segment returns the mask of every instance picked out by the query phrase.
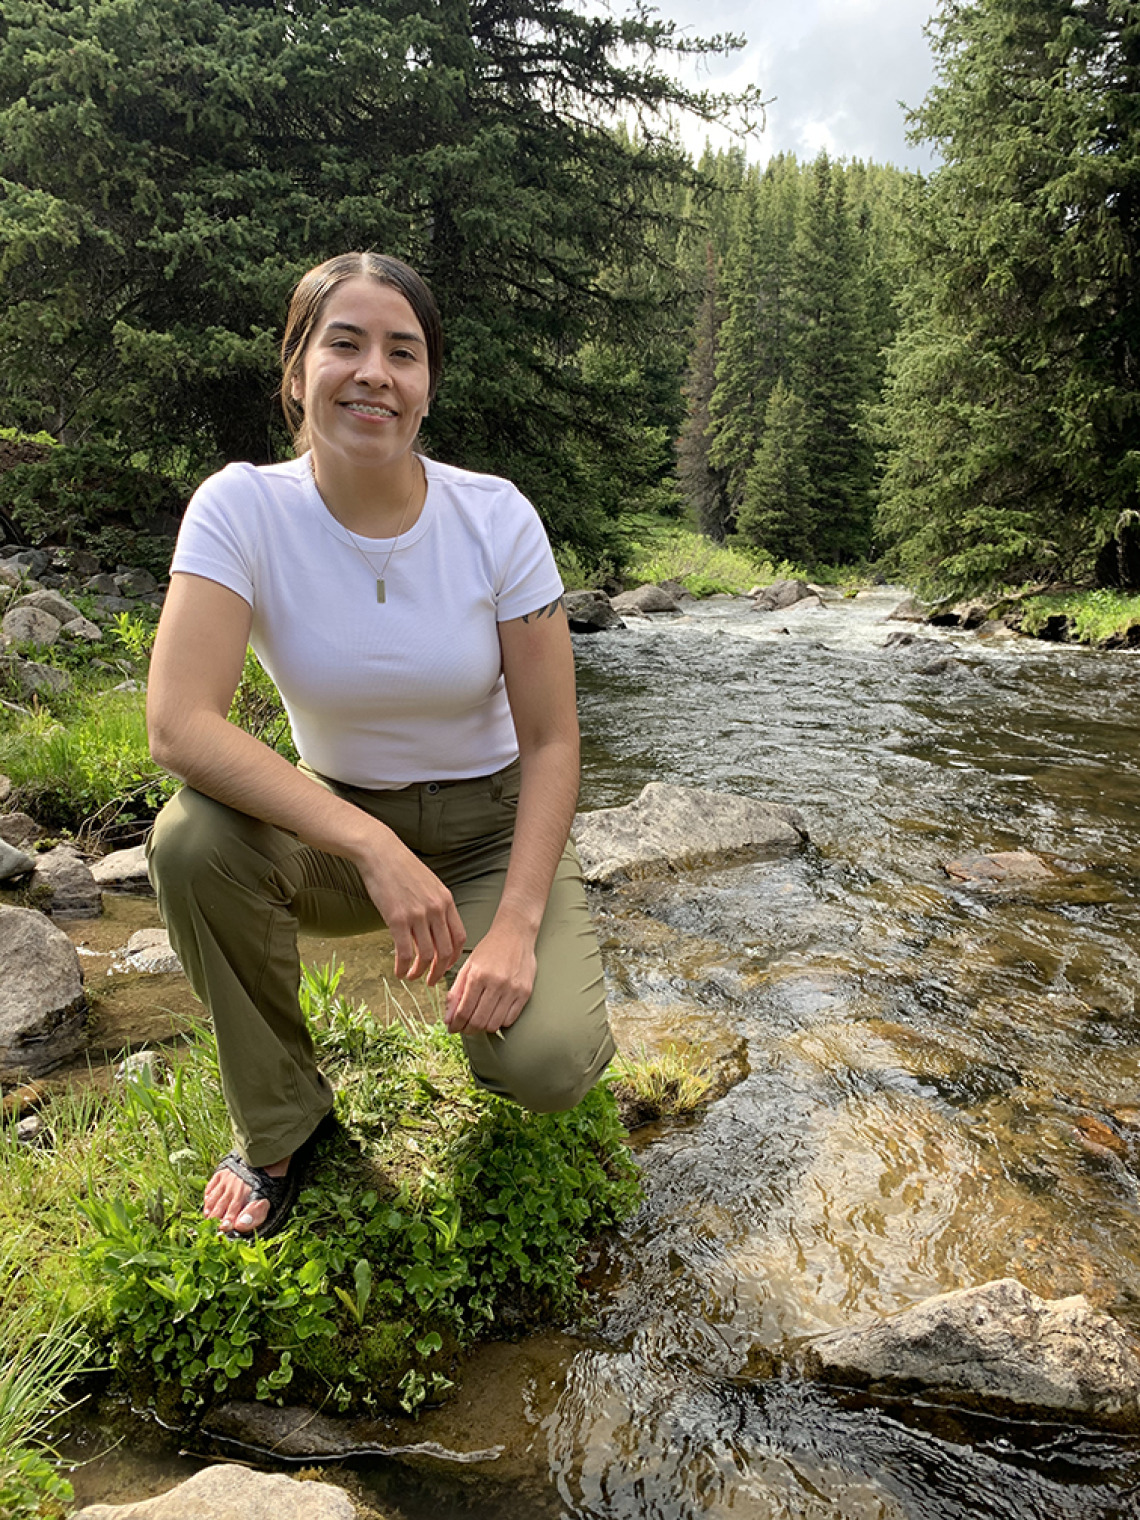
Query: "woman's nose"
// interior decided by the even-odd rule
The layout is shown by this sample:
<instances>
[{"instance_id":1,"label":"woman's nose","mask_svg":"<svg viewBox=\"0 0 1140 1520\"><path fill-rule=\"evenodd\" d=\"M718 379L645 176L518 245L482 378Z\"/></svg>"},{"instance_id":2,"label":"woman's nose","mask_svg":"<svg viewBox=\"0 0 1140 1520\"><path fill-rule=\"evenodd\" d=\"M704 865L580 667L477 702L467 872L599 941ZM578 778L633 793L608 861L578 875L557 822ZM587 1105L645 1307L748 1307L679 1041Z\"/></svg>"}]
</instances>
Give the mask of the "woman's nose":
<instances>
[{"instance_id":1,"label":"woman's nose","mask_svg":"<svg viewBox=\"0 0 1140 1520\"><path fill-rule=\"evenodd\" d=\"M390 379L387 363L382 353L374 350L370 350L360 355L355 377L358 382L375 388L388 384Z\"/></svg>"}]
</instances>

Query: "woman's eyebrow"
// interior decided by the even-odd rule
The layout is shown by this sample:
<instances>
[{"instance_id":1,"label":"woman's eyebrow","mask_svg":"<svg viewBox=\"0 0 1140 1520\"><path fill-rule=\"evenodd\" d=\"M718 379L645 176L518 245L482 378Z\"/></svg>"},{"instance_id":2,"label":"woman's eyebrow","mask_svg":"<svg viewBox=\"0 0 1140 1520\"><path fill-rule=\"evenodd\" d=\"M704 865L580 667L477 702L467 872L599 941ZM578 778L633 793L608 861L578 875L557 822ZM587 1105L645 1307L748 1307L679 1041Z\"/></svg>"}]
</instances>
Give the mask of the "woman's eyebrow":
<instances>
[{"instance_id":1,"label":"woman's eyebrow","mask_svg":"<svg viewBox=\"0 0 1140 1520\"><path fill-rule=\"evenodd\" d=\"M366 330L358 325L345 321L331 321L326 325L325 332L344 331L360 337L366 336ZM407 341L424 344L425 340L420 334L412 332L390 331L384 335L390 340Z\"/></svg>"}]
</instances>

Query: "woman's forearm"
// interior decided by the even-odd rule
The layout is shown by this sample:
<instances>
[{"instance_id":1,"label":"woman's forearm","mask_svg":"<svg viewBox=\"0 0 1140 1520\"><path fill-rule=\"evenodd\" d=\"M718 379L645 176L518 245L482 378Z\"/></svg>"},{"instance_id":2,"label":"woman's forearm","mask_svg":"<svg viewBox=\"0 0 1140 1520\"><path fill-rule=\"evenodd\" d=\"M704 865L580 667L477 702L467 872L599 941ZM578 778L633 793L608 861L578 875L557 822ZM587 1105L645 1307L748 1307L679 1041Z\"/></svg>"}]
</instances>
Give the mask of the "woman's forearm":
<instances>
[{"instance_id":1,"label":"woman's forearm","mask_svg":"<svg viewBox=\"0 0 1140 1520\"><path fill-rule=\"evenodd\" d=\"M559 738L520 755L521 775L517 822L504 890L494 920L496 927L509 928L533 938L537 937L554 876L571 828L577 802L579 785L579 763L577 739Z\"/></svg>"}]
</instances>

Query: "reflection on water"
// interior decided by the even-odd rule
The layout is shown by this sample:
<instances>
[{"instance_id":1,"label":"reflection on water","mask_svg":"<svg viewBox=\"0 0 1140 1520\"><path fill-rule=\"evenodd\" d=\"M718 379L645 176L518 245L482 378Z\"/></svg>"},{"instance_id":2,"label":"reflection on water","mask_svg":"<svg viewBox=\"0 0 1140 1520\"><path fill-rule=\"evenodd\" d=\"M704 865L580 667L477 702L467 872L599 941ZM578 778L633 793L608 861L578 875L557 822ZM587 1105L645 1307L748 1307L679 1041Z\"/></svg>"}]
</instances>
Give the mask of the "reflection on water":
<instances>
[{"instance_id":1,"label":"reflection on water","mask_svg":"<svg viewBox=\"0 0 1140 1520\"><path fill-rule=\"evenodd\" d=\"M599 896L597 908L615 1006L720 1025L747 1043L747 1076L698 1121L660 1130L640 1147L648 1202L610 1254L597 1323L534 1370L543 1342L517 1348L518 1378L470 1376L456 1404L421 1419L418 1438L484 1446L490 1407L507 1455L478 1475L360 1469L377 1500L407 1520L467 1516L634 1520L746 1515L751 1520L1113 1520L1140 1515L1140 1442L1033 1424L960 1417L913 1402L863 1403L771 1374L772 1359L806 1336L895 1312L931 1294L1011 1274L1049 1298L1080 1291L1140 1332L1140 894L1140 814L1136 801L1140 661L1135 656L940 636L962 661L939 675L918 675L903 651L883 649L897 595L885 590L811 611L758 615L733 603L578 640L587 807L625 803L652 779L736 790L801 808L813 843L792 859L756 860ZM951 881L942 863L974 852L1036 850L1067 863L1056 882L997 888Z\"/></svg>"}]
</instances>

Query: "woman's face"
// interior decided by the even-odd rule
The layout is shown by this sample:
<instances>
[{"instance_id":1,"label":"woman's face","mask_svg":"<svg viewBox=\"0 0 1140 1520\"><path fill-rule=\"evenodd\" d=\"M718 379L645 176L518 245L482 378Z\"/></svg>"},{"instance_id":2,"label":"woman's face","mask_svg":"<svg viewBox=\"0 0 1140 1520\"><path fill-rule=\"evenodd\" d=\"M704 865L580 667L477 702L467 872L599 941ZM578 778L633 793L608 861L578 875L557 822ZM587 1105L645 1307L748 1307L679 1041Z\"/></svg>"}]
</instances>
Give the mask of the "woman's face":
<instances>
[{"instance_id":1,"label":"woman's face","mask_svg":"<svg viewBox=\"0 0 1140 1520\"><path fill-rule=\"evenodd\" d=\"M309 441L316 461L341 456L348 463L376 468L401 463L410 453L429 405L430 377L425 336L410 304L395 288L362 275L346 281L334 290L314 325L299 373L292 378L292 396L304 405Z\"/></svg>"}]
</instances>

